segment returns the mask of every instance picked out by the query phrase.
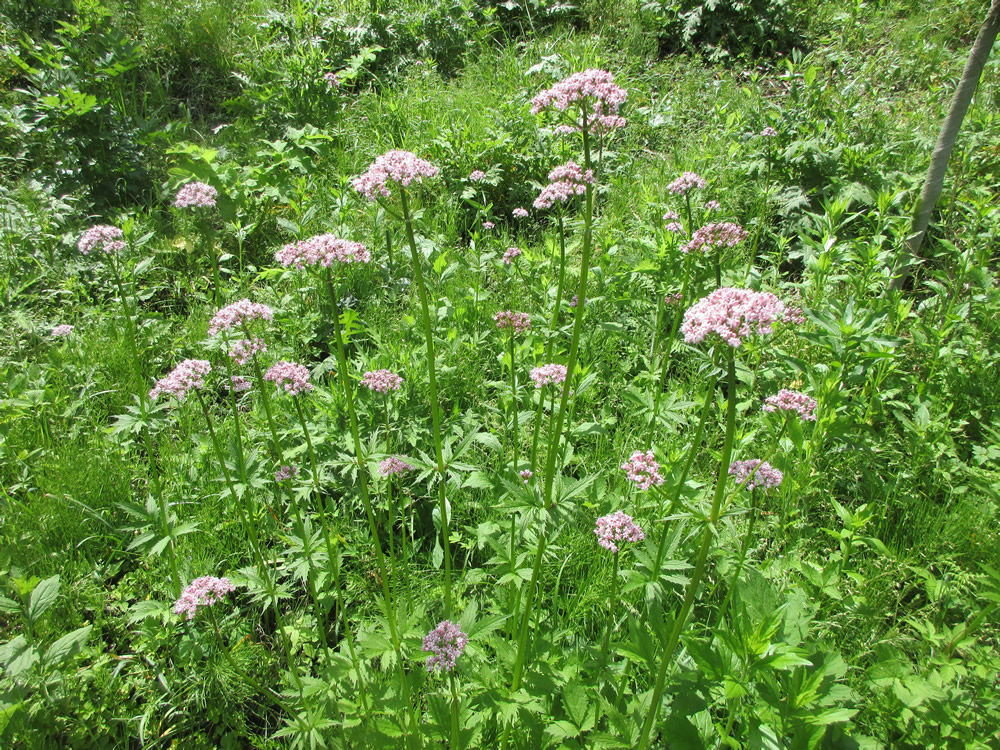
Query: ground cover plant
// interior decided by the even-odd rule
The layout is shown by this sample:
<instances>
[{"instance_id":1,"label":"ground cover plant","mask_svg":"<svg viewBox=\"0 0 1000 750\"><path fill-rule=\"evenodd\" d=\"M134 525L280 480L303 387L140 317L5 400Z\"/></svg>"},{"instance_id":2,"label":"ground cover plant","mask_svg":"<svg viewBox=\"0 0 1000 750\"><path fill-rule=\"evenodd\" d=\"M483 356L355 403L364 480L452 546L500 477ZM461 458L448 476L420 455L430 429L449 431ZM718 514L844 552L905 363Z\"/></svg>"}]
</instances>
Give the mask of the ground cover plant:
<instances>
[{"instance_id":1,"label":"ground cover plant","mask_svg":"<svg viewBox=\"0 0 1000 750\"><path fill-rule=\"evenodd\" d=\"M86 1L3 9L3 206L0 362L0 735L6 747L368 747L633 748L1000 747L998 491L1000 487L1000 341L997 62L990 59L965 121L921 258L907 254L912 214L941 119L987 6L980 2L553 3L193 1L181 4ZM910 262L906 283L893 284L893 270Z\"/></svg>"}]
</instances>

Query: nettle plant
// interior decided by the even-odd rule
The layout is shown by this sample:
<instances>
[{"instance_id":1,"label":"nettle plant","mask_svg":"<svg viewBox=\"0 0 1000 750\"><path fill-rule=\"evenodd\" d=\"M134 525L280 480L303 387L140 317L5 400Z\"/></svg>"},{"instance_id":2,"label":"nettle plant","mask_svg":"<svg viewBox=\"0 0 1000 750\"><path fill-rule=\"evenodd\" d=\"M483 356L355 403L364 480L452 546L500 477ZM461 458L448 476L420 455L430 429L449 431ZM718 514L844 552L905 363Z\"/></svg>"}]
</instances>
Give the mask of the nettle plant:
<instances>
[{"instance_id":1,"label":"nettle plant","mask_svg":"<svg viewBox=\"0 0 1000 750\"><path fill-rule=\"evenodd\" d=\"M582 416L576 405L595 386L586 357L602 156L626 121L620 113L628 95L606 70L579 71L538 94L531 110L561 139L560 156L532 207L552 219L551 257L529 258L555 282L555 292L515 297L535 308L492 313L495 326L479 345L478 310L460 322L478 345L493 346L503 367L502 440L465 417L444 390L442 353L451 351L433 295L446 270L429 233L423 234L428 193L441 190L439 167L409 151L394 150L377 157L351 185L363 204L375 204L378 233L402 227L418 313L410 319L423 346L364 351L363 324L348 299L360 278L383 272L360 241L324 233L289 243L273 255L279 268L262 276L288 284L282 309L246 298L226 303L231 286L219 271L209 185L185 184L174 205L194 213L185 230L199 233L218 308L207 325L208 340L138 397L129 430L140 435L150 461L149 497L134 542L155 557L166 552L173 608L144 604L132 614L136 621L159 615L187 655L184 669L199 669L194 654L224 666L260 699L258 708L296 746L646 747L685 740L733 745L789 738L811 747L845 726L852 716L842 660L806 638L812 611L793 607L758 607L758 598L782 595L748 564L758 522L797 514L796 477L808 474L809 446L823 399L776 385L763 404L751 373L781 372L784 347L793 347L805 316L775 294L739 285L751 275L734 255L750 236L714 199L704 200L709 182L686 171L666 188L673 204L657 226L647 394L621 472L583 471L573 449ZM218 473L225 513L238 530L246 564L222 577L185 557L180 537L204 531L180 520L172 498L188 489L161 450L168 435L195 437ZM138 372L148 377L136 319L141 313L121 284L122 231L105 225L87 230L81 252L103 251L118 285L128 342ZM314 312L330 323L333 357L309 364L282 332ZM490 268L479 258L465 270L490 276L500 291L473 306L509 300L526 252L509 246ZM685 415L674 402L666 415L662 397L680 354L696 370L699 392ZM459 521L478 490L487 492L507 523L464 527ZM581 547L594 556L592 580L576 589L562 579L562 569ZM249 669L244 633L257 632L276 672ZM685 420L692 427L678 439L665 427ZM596 625L569 612L598 612ZM482 466L471 446L493 453Z\"/></svg>"}]
</instances>

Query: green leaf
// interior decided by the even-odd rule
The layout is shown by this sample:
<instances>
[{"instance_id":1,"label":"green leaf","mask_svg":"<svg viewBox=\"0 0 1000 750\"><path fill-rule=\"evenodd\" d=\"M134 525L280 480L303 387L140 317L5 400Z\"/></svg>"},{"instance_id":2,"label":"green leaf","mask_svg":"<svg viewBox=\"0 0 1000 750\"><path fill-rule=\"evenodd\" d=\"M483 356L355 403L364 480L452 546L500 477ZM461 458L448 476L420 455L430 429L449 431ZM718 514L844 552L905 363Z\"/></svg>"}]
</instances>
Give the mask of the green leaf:
<instances>
[{"instance_id":1,"label":"green leaf","mask_svg":"<svg viewBox=\"0 0 1000 750\"><path fill-rule=\"evenodd\" d=\"M13 641L6 645L9 647L13 646L6 664L6 672L7 676L12 678L28 670L38 661L39 657L38 653L21 635Z\"/></svg>"},{"instance_id":2,"label":"green leaf","mask_svg":"<svg viewBox=\"0 0 1000 750\"><path fill-rule=\"evenodd\" d=\"M32 622L36 621L55 601L58 596L60 585L59 575L55 575L40 582L32 592L30 599L28 610L28 617Z\"/></svg>"},{"instance_id":3,"label":"green leaf","mask_svg":"<svg viewBox=\"0 0 1000 750\"><path fill-rule=\"evenodd\" d=\"M0 612L12 613L20 611L20 605L15 601L0 595Z\"/></svg>"},{"instance_id":4,"label":"green leaf","mask_svg":"<svg viewBox=\"0 0 1000 750\"><path fill-rule=\"evenodd\" d=\"M45 664L60 664L80 651L90 636L93 625L86 625L63 636L53 643L45 653Z\"/></svg>"}]
</instances>

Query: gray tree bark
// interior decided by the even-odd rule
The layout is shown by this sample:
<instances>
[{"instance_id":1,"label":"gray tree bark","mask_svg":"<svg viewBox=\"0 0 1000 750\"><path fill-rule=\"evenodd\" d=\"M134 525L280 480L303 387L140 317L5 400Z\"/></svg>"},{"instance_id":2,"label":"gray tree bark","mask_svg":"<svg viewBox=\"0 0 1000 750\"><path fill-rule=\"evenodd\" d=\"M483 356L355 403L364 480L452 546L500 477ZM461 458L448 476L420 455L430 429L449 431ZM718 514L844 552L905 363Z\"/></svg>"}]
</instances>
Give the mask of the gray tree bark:
<instances>
[{"instance_id":1,"label":"gray tree bark","mask_svg":"<svg viewBox=\"0 0 1000 750\"><path fill-rule=\"evenodd\" d=\"M906 248L895 261L889 289L900 290L911 272L914 259L918 258L935 206L942 191L948 164L960 127L970 105L988 57L1000 29L1000 0L994 0L972 48L933 152L927 176L915 208L910 234L907 238Z\"/></svg>"}]
</instances>

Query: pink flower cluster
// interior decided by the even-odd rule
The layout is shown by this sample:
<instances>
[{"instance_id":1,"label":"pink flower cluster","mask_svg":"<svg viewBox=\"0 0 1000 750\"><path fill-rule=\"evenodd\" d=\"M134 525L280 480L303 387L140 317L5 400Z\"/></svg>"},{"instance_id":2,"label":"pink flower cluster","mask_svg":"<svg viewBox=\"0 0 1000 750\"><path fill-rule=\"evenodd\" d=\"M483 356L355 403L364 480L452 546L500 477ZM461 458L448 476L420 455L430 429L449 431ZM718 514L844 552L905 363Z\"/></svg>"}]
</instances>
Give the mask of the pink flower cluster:
<instances>
[{"instance_id":1,"label":"pink flower cluster","mask_svg":"<svg viewBox=\"0 0 1000 750\"><path fill-rule=\"evenodd\" d=\"M773 294L723 286L692 305L685 313L681 327L686 343L701 343L709 333L715 333L733 348L740 347L744 338L752 334L768 335L773 332L773 324L782 319L786 306Z\"/></svg>"},{"instance_id":2,"label":"pink flower cluster","mask_svg":"<svg viewBox=\"0 0 1000 750\"><path fill-rule=\"evenodd\" d=\"M633 518L619 510L611 514L597 518L595 526L595 533L599 545L613 553L618 553L619 548L616 542L641 542L645 537L643 530L635 523Z\"/></svg>"},{"instance_id":3,"label":"pink flower cluster","mask_svg":"<svg viewBox=\"0 0 1000 750\"><path fill-rule=\"evenodd\" d=\"M484 221L482 224L482 228L487 231L491 230L495 228L495 223L491 221Z\"/></svg>"},{"instance_id":4,"label":"pink flower cluster","mask_svg":"<svg viewBox=\"0 0 1000 750\"><path fill-rule=\"evenodd\" d=\"M227 330L237 326L241 326L258 319L273 320L273 310L269 306L259 303L253 303L247 297L225 307L216 312L209 324L208 333L211 336L223 330Z\"/></svg>"},{"instance_id":5,"label":"pink flower cluster","mask_svg":"<svg viewBox=\"0 0 1000 750\"><path fill-rule=\"evenodd\" d=\"M516 258L522 255L522 250L517 247L508 247L503 256L503 261L505 265L511 265Z\"/></svg>"},{"instance_id":6,"label":"pink flower cluster","mask_svg":"<svg viewBox=\"0 0 1000 750\"><path fill-rule=\"evenodd\" d=\"M287 393L294 396L304 391L309 391L313 389L313 385L309 381L309 371L305 366L295 363L282 360L271 366L264 375L264 379L275 383L276 387L283 387Z\"/></svg>"},{"instance_id":7,"label":"pink flower cluster","mask_svg":"<svg viewBox=\"0 0 1000 750\"><path fill-rule=\"evenodd\" d=\"M782 318L782 322L799 325L804 324L806 321L805 315L801 307L795 306L787 306Z\"/></svg>"},{"instance_id":8,"label":"pink flower cluster","mask_svg":"<svg viewBox=\"0 0 1000 750\"><path fill-rule=\"evenodd\" d=\"M235 376L230 376L230 383L229 387L233 393L242 393L250 390L252 386L251 382L246 377L233 375Z\"/></svg>"},{"instance_id":9,"label":"pink flower cluster","mask_svg":"<svg viewBox=\"0 0 1000 750\"><path fill-rule=\"evenodd\" d=\"M767 126L761 131L759 135L763 137L774 137L778 135L778 133L776 129L770 126Z\"/></svg>"},{"instance_id":10,"label":"pink flower cluster","mask_svg":"<svg viewBox=\"0 0 1000 750\"><path fill-rule=\"evenodd\" d=\"M525 208L521 207L516 207L511 211L512 217L520 219L529 217L529 212Z\"/></svg>"},{"instance_id":11,"label":"pink flower cluster","mask_svg":"<svg viewBox=\"0 0 1000 750\"><path fill-rule=\"evenodd\" d=\"M382 369L375 371L369 371L364 373L361 384L374 391L385 394L392 390L397 391L401 388L403 381L402 377L387 369Z\"/></svg>"},{"instance_id":12,"label":"pink flower cluster","mask_svg":"<svg viewBox=\"0 0 1000 750\"><path fill-rule=\"evenodd\" d=\"M155 385L149 392L149 398L154 401L162 394L166 394L175 398L179 401L183 401L192 389L200 389L204 387L205 383L204 377L212 370L210 363L205 360L186 359L181 362L165 377L157 381Z\"/></svg>"},{"instance_id":13,"label":"pink flower cluster","mask_svg":"<svg viewBox=\"0 0 1000 750\"><path fill-rule=\"evenodd\" d=\"M648 490L654 485L660 486L665 482L659 471L660 467L654 456L653 450L644 453L640 451L634 451L629 460L622 464L621 468L626 473L628 480L633 482L640 490Z\"/></svg>"},{"instance_id":14,"label":"pink flower cluster","mask_svg":"<svg viewBox=\"0 0 1000 750\"><path fill-rule=\"evenodd\" d=\"M260 338L251 339L242 339L234 342L229 352L229 356L240 365L246 365L256 354L266 352L267 348L266 343Z\"/></svg>"},{"instance_id":15,"label":"pink flower cluster","mask_svg":"<svg viewBox=\"0 0 1000 750\"><path fill-rule=\"evenodd\" d=\"M678 195L684 195L692 189L704 189L707 185L706 180L696 173L688 171L684 171L682 175L669 184L667 188L670 193Z\"/></svg>"},{"instance_id":16,"label":"pink flower cluster","mask_svg":"<svg viewBox=\"0 0 1000 750\"><path fill-rule=\"evenodd\" d=\"M556 202L566 203L575 195L583 195L586 191L586 184L594 184L594 177L592 169L584 171L575 161L569 161L564 164L557 166L548 173L549 184L544 187L532 205L537 209L542 210L550 208Z\"/></svg>"},{"instance_id":17,"label":"pink flower cluster","mask_svg":"<svg viewBox=\"0 0 1000 750\"><path fill-rule=\"evenodd\" d=\"M379 463L379 471L383 476L398 475L408 471L414 470L414 467L408 463L399 456L392 456L385 459Z\"/></svg>"},{"instance_id":18,"label":"pink flower cluster","mask_svg":"<svg viewBox=\"0 0 1000 750\"><path fill-rule=\"evenodd\" d=\"M471 172L469 176L469 180L473 182L480 182L486 179L486 173L478 169Z\"/></svg>"},{"instance_id":19,"label":"pink flower cluster","mask_svg":"<svg viewBox=\"0 0 1000 750\"><path fill-rule=\"evenodd\" d=\"M367 263L371 260L370 252L363 244L338 238L332 234L326 233L303 240L287 244L280 250L275 253L275 260L283 266L301 269L307 266L317 266L330 267L335 263Z\"/></svg>"},{"instance_id":20,"label":"pink flower cluster","mask_svg":"<svg viewBox=\"0 0 1000 750\"><path fill-rule=\"evenodd\" d=\"M782 388L778 393L767 398L763 407L763 411L770 412L781 411L796 412L803 421L815 421L816 417L817 401L813 398L803 393Z\"/></svg>"},{"instance_id":21,"label":"pink flower cluster","mask_svg":"<svg viewBox=\"0 0 1000 750\"><path fill-rule=\"evenodd\" d=\"M217 190L213 187L207 184L200 182L190 182L180 187L175 197L174 204L176 208L196 207L197 208L211 208L216 206Z\"/></svg>"},{"instance_id":22,"label":"pink flower cluster","mask_svg":"<svg viewBox=\"0 0 1000 750\"><path fill-rule=\"evenodd\" d=\"M451 621L447 620L441 622L424 637L422 646L424 651L434 653L427 659L426 666L428 672L439 671L450 671L454 669L457 660L463 653L468 643L468 637L461 629L458 624Z\"/></svg>"},{"instance_id":23,"label":"pink flower cluster","mask_svg":"<svg viewBox=\"0 0 1000 750\"><path fill-rule=\"evenodd\" d=\"M704 207L707 212L713 212L718 210L721 208L721 204L715 200L710 200L706 202Z\"/></svg>"},{"instance_id":24,"label":"pink flower cluster","mask_svg":"<svg viewBox=\"0 0 1000 750\"><path fill-rule=\"evenodd\" d=\"M125 247L122 230L117 227L106 225L96 225L86 230L79 239L77 245L79 251L86 255L97 248L107 254L121 252Z\"/></svg>"},{"instance_id":25,"label":"pink flower cluster","mask_svg":"<svg viewBox=\"0 0 1000 750\"><path fill-rule=\"evenodd\" d=\"M519 474L522 479L524 484L528 484L529 480L535 475L530 469L520 470Z\"/></svg>"},{"instance_id":26,"label":"pink flower cluster","mask_svg":"<svg viewBox=\"0 0 1000 750\"><path fill-rule=\"evenodd\" d=\"M675 221L667 223L664 227L666 231L676 234L682 234L684 231L683 226L680 222Z\"/></svg>"},{"instance_id":27,"label":"pink flower cluster","mask_svg":"<svg viewBox=\"0 0 1000 750\"><path fill-rule=\"evenodd\" d=\"M716 247L734 247L748 236L747 231L740 225L730 222L710 223L697 229L689 242L680 247L681 252L685 253L696 251L706 252Z\"/></svg>"},{"instance_id":28,"label":"pink flower cluster","mask_svg":"<svg viewBox=\"0 0 1000 750\"><path fill-rule=\"evenodd\" d=\"M352 182L354 189L363 194L371 201L375 201L379 195L386 198L391 198L390 182L398 183L402 187L407 187L414 181L422 182L423 177L432 178L438 175L440 169L429 162L421 159L411 152L396 150L392 150L376 158L365 173L355 178Z\"/></svg>"},{"instance_id":29,"label":"pink flower cluster","mask_svg":"<svg viewBox=\"0 0 1000 750\"><path fill-rule=\"evenodd\" d=\"M783 473L767 462L759 459L751 459L743 461L735 461L729 468L729 474L734 476L738 485L745 484L746 488L752 490L758 487L765 489L777 488L783 480Z\"/></svg>"},{"instance_id":30,"label":"pink flower cluster","mask_svg":"<svg viewBox=\"0 0 1000 750\"><path fill-rule=\"evenodd\" d=\"M274 475L275 481L279 483L287 480L299 474L299 470L297 466L291 465L281 465Z\"/></svg>"},{"instance_id":31,"label":"pink flower cluster","mask_svg":"<svg viewBox=\"0 0 1000 750\"><path fill-rule=\"evenodd\" d=\"M551 363L539 367L533 368L530 372L530 377L535 383L536 388L541 388L547 385L561 383L565 381L567 376L567 367L559 364Z\"/></svg>"},{"instance_id":32,"label":"pink flower cluster","mask_svg":"<svg viewBox=\"0 0 1000 750\"><path fill-rule=\"evenodd\" d=\"M178 615L186 614L188 620L192 620L200 607L208 607L220 601L229 593L234 592L235 588L228 578L219 578L211 576L204 576L193 580L184 590L174 606L174 613Z\"/></svg>"},{"instance_id":33,"label":"pink flower cluster","mask_svg":"<svg viewBox=\"0 0 1000 750\"><path fill-rule=\"evenodd\" d=\"M627 97L627 92L615 84L613 75L608 71L596 69L589 69L571 75L535 96L532 101L531 114L539 114L543 109L553 108L564 113L574 104L579 104L582 110L580 119L573 116L572 125L565 125L559 128L560 132L582 131L583 127L607 129L618 128L625 126L625 119L617 114Z\"/></svg>"},{"instance_id":34,"label":"pink flower cluster","mask_svg":"<svg viewBox=\"0 0 1000 750\"><path fill-rule=\"evenodd\" d=\"M530 314L508 310L499 312L494 315L494 320L498 329L509 329L518 334L525 332L531 328L531 323Z\"/></svg>"},{"instance_id":35,"label":"pink flower cluster","mask_svg":"<svg viewBox=\"0 0 1000 750\"><path fill-rule=\"evenodd\" d=\"M323 75L323 79L330 87L335 88L339 88L340 84L340 81L335 72L328 72Z\"/></svg>"},{"instance_id":36,"label":"pink flower cluster","mask_svg":"<svg viewBox=\"0 0 1000 750\"><path fill-rule=\"evenodd\" d=\"M73 325L65 324L61 324L54 327L50 333L50 337L65 337L71 335L74 329Z\"/></svg>"}]
</instances>

